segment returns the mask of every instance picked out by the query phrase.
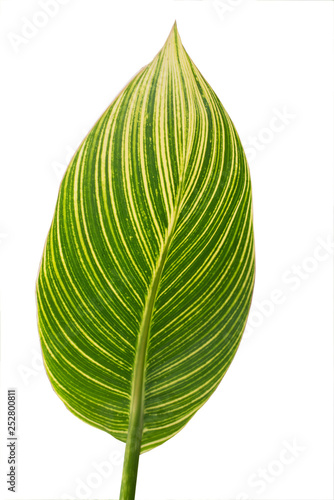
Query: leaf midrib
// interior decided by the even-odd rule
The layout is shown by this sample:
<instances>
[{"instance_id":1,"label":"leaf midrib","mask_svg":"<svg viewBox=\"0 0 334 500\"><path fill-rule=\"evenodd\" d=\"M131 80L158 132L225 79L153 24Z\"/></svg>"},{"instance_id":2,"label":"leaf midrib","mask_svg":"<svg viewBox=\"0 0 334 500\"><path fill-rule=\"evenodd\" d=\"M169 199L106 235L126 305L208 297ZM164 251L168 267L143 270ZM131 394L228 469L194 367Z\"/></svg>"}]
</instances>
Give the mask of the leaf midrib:
<instances>
[{"instance_id":1,"label":"leaf midrib","mask_svg":"<svg viewBox=\"0 0 334 500\"><path fill-rule=\"evenodd\" d=\"M178 191L176 197L174 213L169 225L164 243L161 250L160 254L147 296L146 304L144 309L136 350L132 382L128 433L135 432L134 427L137 427L137 436L142 440L144 413L146 358L152 317L156 298L159 287L161 277L171 244L179 214L183 189L183 183L185 167L181 171Z\"/></svg>"}]
</instances>

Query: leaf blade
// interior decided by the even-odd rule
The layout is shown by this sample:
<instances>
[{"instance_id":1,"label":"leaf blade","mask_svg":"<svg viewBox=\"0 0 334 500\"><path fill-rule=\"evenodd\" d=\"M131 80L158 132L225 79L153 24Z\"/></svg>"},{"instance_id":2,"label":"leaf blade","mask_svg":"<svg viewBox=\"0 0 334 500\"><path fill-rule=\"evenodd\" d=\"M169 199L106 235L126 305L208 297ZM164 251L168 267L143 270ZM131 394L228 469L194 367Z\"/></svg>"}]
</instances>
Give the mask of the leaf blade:
<instances>
[{"instance_id":1,"label":"leaf blade","mask_svg":"<svg viewBox=\"0 0 334 500\"><path fill-rule=\"evenodd\" d=\"M61 186L54 220L47 240L37 286L40 334L45 363L54 388L70 410L82 419L125 441L134 404L143 404L142 451L147 451L175 435L205 402L218 385L232 360L240 341L249 310L254 280L254 252L250 180L246 159L233 124L216 96L185 51L174 27L163 49L150 64L141 71L119 95L91 131L72 160Z\"/></svg>"}]
</instances>

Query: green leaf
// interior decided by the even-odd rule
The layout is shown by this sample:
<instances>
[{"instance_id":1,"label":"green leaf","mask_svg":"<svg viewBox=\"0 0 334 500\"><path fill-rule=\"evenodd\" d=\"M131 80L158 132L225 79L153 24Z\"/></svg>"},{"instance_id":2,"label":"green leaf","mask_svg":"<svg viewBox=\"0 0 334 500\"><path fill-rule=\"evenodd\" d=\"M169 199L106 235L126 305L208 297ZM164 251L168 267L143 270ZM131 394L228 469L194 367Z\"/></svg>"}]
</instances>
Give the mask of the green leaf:
<instances>
[{"instance_id":1,"label":"green leaf","mask_svg":"<svg viewBox=\"0 0 334 500\"><path fill-rule=\"evenodd\" d=\"M86 422L129 444L128 460L133 459L132 446L143 452L153 448L175 435L207 400L217 387L229 366L240 342L250 306L254 280L254 252L250 177L244 152L234 126L218 98L184 50L175 25L165 45L149 65L142 69L116 98L82 143L71 162L61 184L54 217L44 251L37 284L39 330L46 369L53 387L70 411Z\"/></svg>"}]
</instances>

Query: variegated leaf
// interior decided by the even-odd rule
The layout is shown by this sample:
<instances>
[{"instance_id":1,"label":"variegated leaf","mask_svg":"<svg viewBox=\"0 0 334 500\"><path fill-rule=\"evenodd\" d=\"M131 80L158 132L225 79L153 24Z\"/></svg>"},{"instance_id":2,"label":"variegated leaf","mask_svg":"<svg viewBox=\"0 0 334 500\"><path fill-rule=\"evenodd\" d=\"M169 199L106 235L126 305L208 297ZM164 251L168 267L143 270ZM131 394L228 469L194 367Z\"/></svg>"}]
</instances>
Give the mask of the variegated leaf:
<instances>
[{"instance_id":1,"label":"variegated leaf","mask_svg":"<svg viewBox=\"0 0 334 500\"><path fill-rule=\"evenodd\" d=\"M45 365L52 385L69 410L83 420L125 442L131 429L136 428L142 452L159 445L177 433L206 401L217 387L229 366L238 347L250 307L254 278L254 255L250 177L244 152L234 126L218 98L185 51L175 25L165 45L151 63L139 72L113 102L87 136L73 158L62 181L54 217L45 247L37 284L39 328Z\"/></svg>"}]
</instances>

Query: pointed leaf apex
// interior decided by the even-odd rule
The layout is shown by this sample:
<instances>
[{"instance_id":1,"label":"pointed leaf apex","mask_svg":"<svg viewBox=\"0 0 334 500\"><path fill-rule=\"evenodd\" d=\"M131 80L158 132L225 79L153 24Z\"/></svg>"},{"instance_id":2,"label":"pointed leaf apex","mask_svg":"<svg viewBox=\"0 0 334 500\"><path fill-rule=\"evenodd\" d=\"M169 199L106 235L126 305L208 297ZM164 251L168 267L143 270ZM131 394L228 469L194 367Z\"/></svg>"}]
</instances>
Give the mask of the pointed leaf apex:
<instances>
[{"instance_id":1,"label":"pointed leaf apex","mask_svg":"<svg viewBox=\"0 0 334 500\"><path fill-rule=\"evenodd\" d=\"M182 44L179 33L178 32L176 19L175 21L168 37L166 41L166 45L169 43L176 44L180 44L182 47Z\"/></svg>"}]
</instances>

